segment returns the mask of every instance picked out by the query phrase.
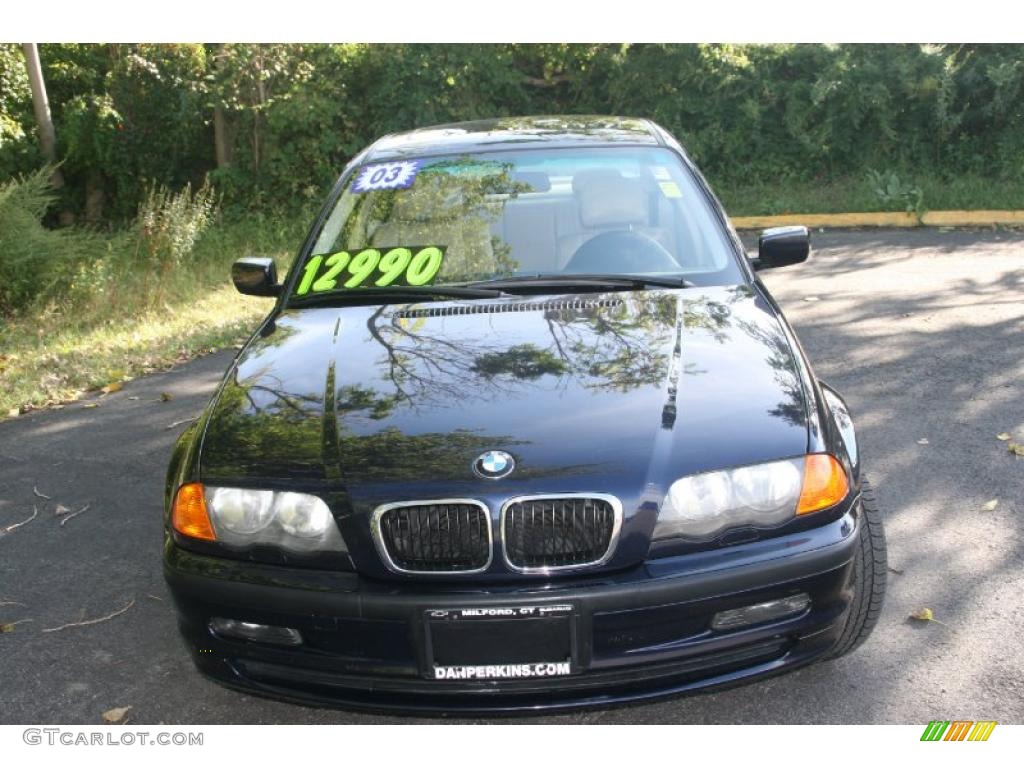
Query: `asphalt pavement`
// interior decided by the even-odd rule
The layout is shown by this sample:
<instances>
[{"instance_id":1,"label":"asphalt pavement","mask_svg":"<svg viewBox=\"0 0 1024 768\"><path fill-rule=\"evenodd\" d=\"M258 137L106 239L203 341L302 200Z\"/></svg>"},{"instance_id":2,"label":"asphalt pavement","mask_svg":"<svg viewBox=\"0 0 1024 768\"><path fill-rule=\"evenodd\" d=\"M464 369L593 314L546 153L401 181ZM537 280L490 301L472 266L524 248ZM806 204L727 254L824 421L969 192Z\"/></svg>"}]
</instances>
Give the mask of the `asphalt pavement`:
<instances>
[{"instance_id":1,"label":"asphalt pavement","mask_svg":"<svg viewBox=\"0 0 1024 768\"><path fill-rule=\"evenodd\" d=\"M547 722L664 723L923 723L940 718L1024 723L1024 458L1013 457L996 435L1007 432L1024 444L1024 232L914 230L814 233L815 253L807 264L764 275L793 325L820 376L844 393L857 423L866 467L886 516L890 566L888 600L873 637L853 655L759 683L647 705L543 718ZM99 723L105 709L129 706L132 723L353 723L415 721L301 707L234 693L198 676L176 632L173 608L160 572L161 502L165 468L174 438L203 407L232 355L225 351L125 385L121 392L0 423L0 531L28 519L0 537L0 624L15 624L0 636L0 723ZM907 617L922 607L932 609L936 622L918 622ZM85 626L59 627L114 615Z\"/></svg>"}]
</instances>

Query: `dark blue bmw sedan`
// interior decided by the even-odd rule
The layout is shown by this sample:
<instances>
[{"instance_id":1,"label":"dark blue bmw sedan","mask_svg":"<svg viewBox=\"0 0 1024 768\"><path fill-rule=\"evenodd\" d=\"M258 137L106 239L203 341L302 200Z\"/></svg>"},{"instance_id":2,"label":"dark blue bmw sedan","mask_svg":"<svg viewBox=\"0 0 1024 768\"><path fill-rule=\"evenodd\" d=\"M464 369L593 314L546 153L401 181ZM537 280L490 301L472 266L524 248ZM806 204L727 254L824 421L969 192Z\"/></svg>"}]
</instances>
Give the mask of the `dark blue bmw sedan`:
<instances>
[{"instance_id":1,"label":"dark blue bmw sedan","mask_svg":"<svg viewBox=\"0 0 1024 768\"><path fill-rule=\"evenodd\" d=\"M755 679L852 651L869 635L881 609L886 573L884 535L862 468L854 426L841 396L818 379L758 271L803 262L809 255L809 232L797 226L764 231L756 258L748 257L715 198L679 143L650 121L606 117L537 117L445 125L383 138L355 157L342 174L283 282L269 259L242 258L232 271L241 292L274 298L275 306L233 362L208 408L176 445L167 479L164 566L188 647L201 672L230 687L303 703L407 712L510 712L605 706Z\"/></svg>"}]
</instances>

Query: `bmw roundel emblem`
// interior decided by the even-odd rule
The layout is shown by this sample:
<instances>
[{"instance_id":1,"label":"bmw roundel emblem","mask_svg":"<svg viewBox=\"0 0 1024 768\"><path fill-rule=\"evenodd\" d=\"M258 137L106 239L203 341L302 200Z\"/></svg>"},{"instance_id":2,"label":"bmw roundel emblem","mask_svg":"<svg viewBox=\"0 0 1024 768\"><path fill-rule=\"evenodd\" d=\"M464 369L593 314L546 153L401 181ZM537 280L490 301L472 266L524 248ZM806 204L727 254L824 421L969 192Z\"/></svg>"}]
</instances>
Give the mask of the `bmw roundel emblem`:
<instances>
[{"instance_id":1,"label":"bmw roundel emblem","mask_svg":"<svg viewBox=\"0 0 1024 768\"><path fill-rule=\"evenodd\" d=\"M479 476L486 479L500 479L510 474L515 468L515 461L511 455L502 451L487 451L478 457L473 464L473 471Z\"/></svg>"}]
</instances>

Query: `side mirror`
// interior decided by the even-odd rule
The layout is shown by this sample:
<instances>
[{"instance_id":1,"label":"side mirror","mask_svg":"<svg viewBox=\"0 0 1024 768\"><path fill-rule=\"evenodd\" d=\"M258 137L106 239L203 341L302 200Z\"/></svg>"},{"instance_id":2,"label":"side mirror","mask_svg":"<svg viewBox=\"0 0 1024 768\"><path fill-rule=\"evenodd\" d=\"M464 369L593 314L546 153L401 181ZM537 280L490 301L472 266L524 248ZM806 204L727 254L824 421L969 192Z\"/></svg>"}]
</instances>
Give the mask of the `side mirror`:
<instances>
[{"instance_id":1,"label":"side mirror","mask_svg":"<svg viewBox=\"0 0 1024 768\"><path fill-rule=\"evenodd\" d=\"M280 292L281 288L277 280L276 266L272 258L247 257L236 260L232 266L231 274L234 285L239 292L243 294L257 296L277 296Z\"/></svg>"},{"instance_id":2,"label":"side mirror","mask_svg":"<svg viewBox=\"0 0 1024 768\"><path fill-rule=\"evenodd\" d=\"M753 265L756 270L786 266L803 262L807 260L810 250L810 236L808 228L804 226L782 226L763 230L759 238L758 247L758 257L753 261Z\"/></svg>"}]
</instances>

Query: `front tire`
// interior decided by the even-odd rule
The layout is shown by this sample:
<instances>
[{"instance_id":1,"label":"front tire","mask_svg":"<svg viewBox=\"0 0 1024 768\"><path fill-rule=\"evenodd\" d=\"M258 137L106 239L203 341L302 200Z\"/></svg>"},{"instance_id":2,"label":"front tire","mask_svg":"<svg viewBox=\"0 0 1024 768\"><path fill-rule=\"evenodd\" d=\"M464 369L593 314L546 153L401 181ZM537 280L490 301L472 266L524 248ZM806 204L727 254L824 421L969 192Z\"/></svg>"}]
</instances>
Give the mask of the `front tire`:
<instances>
[{"instance_id":1,"label":"front tire","mask_svg":"<svg viewBox=\"0 0 1024 768\"><path fill-rule=\"evenodd\" d=\"M849 586L852 593L851 605L847 615L846 622L834 647L828 657L835 658L851 653L868 638L879 618L884 600L887 576L887 548L881 515L871 487L867 480L862 477L862 483L857 546Z\"/></svg>"}]
</instances>

